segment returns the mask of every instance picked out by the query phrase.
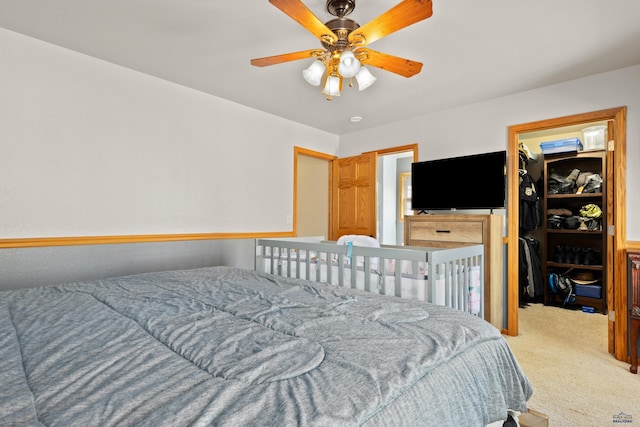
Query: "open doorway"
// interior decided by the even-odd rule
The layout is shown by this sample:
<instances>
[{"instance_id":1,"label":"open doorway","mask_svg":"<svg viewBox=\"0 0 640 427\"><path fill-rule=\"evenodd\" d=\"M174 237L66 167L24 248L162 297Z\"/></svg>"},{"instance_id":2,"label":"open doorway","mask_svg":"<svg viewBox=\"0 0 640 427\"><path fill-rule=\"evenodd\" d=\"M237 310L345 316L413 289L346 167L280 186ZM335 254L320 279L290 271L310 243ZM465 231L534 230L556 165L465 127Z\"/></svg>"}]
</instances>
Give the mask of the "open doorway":
<instances>
[{"instance_id":1,"label":"open doorway","mask_svg":"<svg viewBox=\"0 0 640 427\"><path fill-rule=\"evenodd\" d=\"M509 180L507 244L508 243L507 275L508 335L518 335L518 304L520 292L518 276L519 256L518 252L519 218L518 194L519 184L519 143L522 137L528 133L543 132L556 129L565 129L572 126L586 126L591 123L604 121L608 123L608 140L606 150L609 164L607 180L610 184L608 206L610 228L606 230L610 242L606 256L608 260L606 271L607 283L611 284L607 290L607 305L609 309L609 351L619 360L627 360L627 324L626 301L627 296L625 251L626 221L626 199L625 195L626 183L626 106L611 109L516 125L509 127L508 160Z\"/></svg>"},{"instance_id":2,"label":"open doorway","mask_svg":"<svg viewBox=\"0 0 640 427\"><path fill-rule=\"evenodd\" d=\"M406 207L410 205L411 191L411 165L414 160L413 151L403 151L378 156L377 181L378 192L377 213L377 236L381 244L390 245L404 245L404 215L412 213Z\"/></svg>"},{"instance_id":3,"label":"open doorway","mask_svg":"<svg viewBox=\"0 0 640 427\"><path fill-rule=\"evenodd\" d=\"M329 210L331 179L331 162L337 157L330 155L294 146L294 212L292 220L294 236L322 236L326 238L329 236Z\"/></svg>"}]
</instances>

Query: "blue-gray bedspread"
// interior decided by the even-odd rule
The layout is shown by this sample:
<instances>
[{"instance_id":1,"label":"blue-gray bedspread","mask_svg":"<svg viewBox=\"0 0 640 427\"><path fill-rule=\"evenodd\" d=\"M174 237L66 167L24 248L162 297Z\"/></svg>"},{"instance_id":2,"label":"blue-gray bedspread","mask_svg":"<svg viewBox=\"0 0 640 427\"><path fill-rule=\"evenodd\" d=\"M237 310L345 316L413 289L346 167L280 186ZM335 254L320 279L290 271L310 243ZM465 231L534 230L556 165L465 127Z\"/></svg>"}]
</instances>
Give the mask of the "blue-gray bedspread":
<instances>
[{"instance_id":1,"label":"blue-gray bedspread","mask_svg":"<svg viewBox=\"0 0 640 427\"><path fill-rule=\"evenodd\" d=\"M481 319L459 311L426 303L227 267L214 267L190 270L161 272L70 284L0 292L0 425L95 426L170 426L203 425L232 426L481 426L506 417L508 408L523 412L533 389L498 330Z\"/></svg>"}]
</instances>

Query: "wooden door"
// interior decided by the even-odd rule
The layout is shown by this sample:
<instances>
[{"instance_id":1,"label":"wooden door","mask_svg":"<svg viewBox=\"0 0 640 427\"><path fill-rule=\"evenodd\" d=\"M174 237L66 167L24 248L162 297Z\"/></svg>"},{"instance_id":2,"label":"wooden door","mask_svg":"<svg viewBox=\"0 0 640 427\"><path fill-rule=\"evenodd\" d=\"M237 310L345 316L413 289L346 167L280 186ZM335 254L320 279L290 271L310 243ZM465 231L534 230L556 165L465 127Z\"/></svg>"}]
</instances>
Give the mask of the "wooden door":
<instances>
[{"instance_id":1,"label":"wooden door","mask_svg":"<svg viewBox=\"0 0 640 427\"><path fill-rule=\"evenodd\" d=\"M603 273L606 277L606 298L609 311L613 311L614 316L608 316L608 352L614 354L626 351L626 345L623 345L624 349L616 352L616 348L621 348L621 343L615 342L621 338L616 333L615 314L619 309L615 303L617 293L615 284L618 280L616 276L616 258L615 254L618 252L616 248L617 243L615 238L609 231L615 229L616 223L616 216L622 214L617 211L619 208L615 198L616 192L616 164L615 157L617 153L614 148L616 135L614 122L612 119L608 124L606 143L606 176L603 176L606 183L606 188L602 190L606 192L606 218L602 218L602 224L605 231L605 234L607 253L602 255L606 257L606 269Z\"/></svg>"},{"instance_id":2,"label":"wooden door","mask_svg":"<svg viewBox=\"0 0 640 427\"><path fill-rule=\"evenodd\" d=\"M337 240L341 235L356 234L376 237L376 168L377 156L375 151L352 157L337 159L332 162L332 180L331 221L330 240Z\"/></svg>"}]
</instances>

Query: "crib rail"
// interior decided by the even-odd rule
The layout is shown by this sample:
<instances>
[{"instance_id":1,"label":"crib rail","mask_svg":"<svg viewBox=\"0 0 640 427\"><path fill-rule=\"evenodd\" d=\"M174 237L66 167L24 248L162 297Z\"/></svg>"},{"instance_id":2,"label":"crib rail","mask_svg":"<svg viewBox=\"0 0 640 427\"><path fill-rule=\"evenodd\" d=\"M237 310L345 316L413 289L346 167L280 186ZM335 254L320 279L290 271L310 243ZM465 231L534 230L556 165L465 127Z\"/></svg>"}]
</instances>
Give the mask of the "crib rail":
<instances>
[{"instance_id":1,"label":"crib rail","mask_svg":"<svg viewBox=\"0 0 640 427\"><path fill-rule=\"evenodd\" d=\"M328 283L396 297L415 298L465 311L484 318L483 244L454 248L433 248L384 245L380 248L340 245L318 236L312 237L273 239L255 239L255 270L282 276Z\"/></svg>"}]
</instances>

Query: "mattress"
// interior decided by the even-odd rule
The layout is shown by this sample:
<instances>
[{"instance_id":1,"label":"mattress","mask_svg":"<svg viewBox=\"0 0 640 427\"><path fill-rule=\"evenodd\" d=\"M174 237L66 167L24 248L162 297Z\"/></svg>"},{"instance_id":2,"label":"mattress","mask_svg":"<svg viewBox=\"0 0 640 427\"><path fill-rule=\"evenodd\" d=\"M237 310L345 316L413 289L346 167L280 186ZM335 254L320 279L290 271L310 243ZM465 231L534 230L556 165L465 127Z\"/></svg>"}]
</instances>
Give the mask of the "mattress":
<instances>
[{"instance_id":1,"label":"mattress","mask_svg":"<svg viewBox=\"0 0 640 427\"><path fill-rule=\"evenodd\" d=\"M191 270L169 271L69 284L0 292L0 425L103 425L180 426L184 425L253 426L348 426L369 425L482 426L506 417L508 408L523 412L533 389L498 330L484 320L454 309L406 299L376 295L357 290L228 267L213 267Z\"/></svg>"}]
</instances>

